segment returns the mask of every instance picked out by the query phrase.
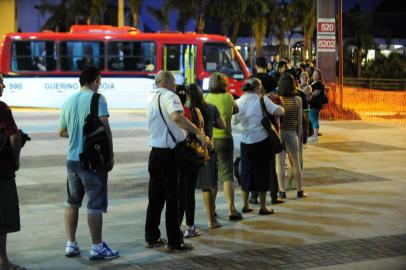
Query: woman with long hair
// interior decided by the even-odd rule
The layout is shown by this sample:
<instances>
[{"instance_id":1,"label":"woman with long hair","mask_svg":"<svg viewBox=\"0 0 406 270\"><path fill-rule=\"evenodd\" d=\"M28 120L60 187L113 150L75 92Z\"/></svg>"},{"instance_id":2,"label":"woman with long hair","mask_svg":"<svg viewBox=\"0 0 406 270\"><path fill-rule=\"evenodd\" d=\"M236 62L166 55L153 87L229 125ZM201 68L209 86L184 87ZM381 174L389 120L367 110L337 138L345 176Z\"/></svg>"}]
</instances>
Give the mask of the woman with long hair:
<instances>
[{"instance_id":1,"label":"woman with long hair","mask_svg":"<svg viewBox=\"0 0 406 270\"><path fill-rule=\"evenodd\" d=\"M322 104L319 102L314 102L314 101L319 99L318 96L321 95L325 94L325 88L323 82L321 70L317 69L313 72L313 82L311 83L312 91L310 102L310 111L309 115L313 130L313 135L307 140L311 143L313 143L318 142L319 120L319 115L320 111L322 108Z\"/></svg>"},{"instance_id":2,"label":"woman with long hair","mask_svg":"<svg viewBox=\"0 0 406 270\"><path fill-rule=\"evenodd\" d=\"M198 176L196 188L202 189L203 201L207 212L208 220L208 226L210 229L217 228L221 226L218 222L214 214L214 198L217 187L218 175L217 160L216 153L212 147L210 150L210 160L200 168ZM201 88L195 84L192 84L187 87L187 95L190 102L190 108L198 108L202 113L204 120L204 130L206 135L211 141L213 136L213 128L221 129L225 129L226 125L219 112L216 106L207 103L204 98Z\"/></svg>"},{"instance_id":3,"label":"woman with long hair","mask_svg":"<svg viewBox=\"0 0 406 270\"><path fill-rule=\"evenodd\" d=\"M306 197L306 195L303 191L302 183L303 181L300 160L300 142L302 131L302 101L300 97L296 95L296 90L293 76L289 74L283 74L280 79L278 84L279 94L281 98L285 112L284 119L280 127L280 138L285 147L283 151L277 155L277 171L280 193L280 198L286 198L286 182L285 167L286 153L288 156L293 174L296 181L297 191L297 198Z\"/></svg>"}]
</instances>

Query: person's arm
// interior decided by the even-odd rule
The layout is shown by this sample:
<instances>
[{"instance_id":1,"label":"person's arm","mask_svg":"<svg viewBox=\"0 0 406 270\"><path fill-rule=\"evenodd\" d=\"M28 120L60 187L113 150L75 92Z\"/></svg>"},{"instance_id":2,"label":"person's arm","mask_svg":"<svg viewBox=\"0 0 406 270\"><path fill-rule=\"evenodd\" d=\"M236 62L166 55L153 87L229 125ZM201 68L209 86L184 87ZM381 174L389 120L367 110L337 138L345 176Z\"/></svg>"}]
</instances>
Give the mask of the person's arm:
<instances>
[{"instance_id":1,"label":"person's arm","mask_svg":"<svg viewBox=\"0 0 406 270\"><path fill-rule=\"evenodd\" d=\"M13 160L14 165L14 169L17 171L19 169L20 165L20 160L21 142L21 136L20 132L17 132L9 136L10 142L11 152Z\"/></svg>"},{"instance_id":2,"label":"person's arm","mask_svg":"<svg viewBox=\"0 0 406 270\"><path fill-rule=\"evenodd\" d=\"M265 107L268 113L269 113L275 116L282 116L284 115L284 111L283 107L278 105L273 102L272 101L268 96L263 96Z\"/></svg>"},{"instance_id":3,"label":"person's arm","mask_svg":"<svg viewBox=\"0 0 406 270\"><path fill-rule=\"evenodd\" d=\"M226 124L224 120L221 116L222 115L218 115L218 116L215 120L215 125L216 123L215 127L219 129L224 129L226 128Z\"/></svg>"},{"instance_id":4,"label":"person's arm","mask_svg":"<svg viewBox=\"0 0 406 270\"><path fill-rule=\"evenodd\" d=\"M195 134L197 139L201 142L202 146L206 146L205 138L205 134L195 125L185 117L182 111L175 111L169 114L171 120L176 123L179 127L185 130L190 133Z\"/></svg>"},{"instance_id":5,"label":"person's arm","mask_svg":"<svg viewBox=\"0 0 406 270\"><path fill-rule=\"evenodd\" d=\"M311 97L314 97L320 94L321 92L321 90L317 89L313 91L312 92Z\"/></svg>"},{"instance_id":6,"label":"person's arm","mask_svg":"<svg viewBox=\"0 0 406 270\"><path fill-rule=\"evenodd\" d=\"M232 114L237 114L239 111L239 109L235 102L234 101Z\"/></svg>"},{"instance_id":7,"label":"person's arm","mask_svg":"<svg viewBox=\"0 0 406 270\"><path fill-rule=\"evenodd\" d=\"M302 139L302 114L303 116L302 107L302 101L300 97L296 97L296 103L297 103L299 108L298 110L297 123L296 132L299 139L299 143Z\"/></svg>"},{"instance_id":8,"label":"person's arm","mask_svg":"<svg viewBox=\"0 0 406 270\"><path fill-rule=\"evenodd\" d=\"M109 167L108 166L107 171L111 171L113 169L114 165L114 156L113 147L112 134L108 119L108 116L103 116L105 117L99 117L106 130L106 132L108 136L109 144L109 148L111 155Z\"/></svg>"},{"instance_id":9,"label":"person's arm","mask_svg":"<svg viewBox=\"0 0 406 270\"><path fill-rule=\"evenodd\" d=\"M65 138L69 137L68 132L66 128L59 128L58 131L58 135L61 137L67 137Z\"/></svg>"}]
</instances>

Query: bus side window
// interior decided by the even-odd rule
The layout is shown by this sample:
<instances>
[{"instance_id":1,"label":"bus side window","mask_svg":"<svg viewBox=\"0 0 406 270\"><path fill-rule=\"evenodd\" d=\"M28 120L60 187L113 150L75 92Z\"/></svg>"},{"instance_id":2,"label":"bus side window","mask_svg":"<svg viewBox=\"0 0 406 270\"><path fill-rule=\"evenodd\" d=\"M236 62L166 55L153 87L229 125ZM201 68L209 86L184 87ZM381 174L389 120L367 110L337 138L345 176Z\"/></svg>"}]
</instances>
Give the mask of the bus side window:
<instances>
[{"instance_id":1,"label":"bus side window","mask_svg":"<svg viewBox=\"0 0 406 270\"><path fill-rule=\"evenodd\" d=\"M14 41L12 48L12 71L51 71L56 69L55 42L49 41Z\"/></svg>"},{"instance_id":2,"label":"bus side window","mask_svg":"<svg viewBox=\"0 0 406 270\"><path fill-rule=\"evenodd\" d=\"M60 45L61 66L61 70L66 71L78 71L89 65L96 65L100 70L104 70L104 44L101 42L93 41L86 41L82 42L78 41L68 41L70 42L63 41Z\"/></svg>"},{"instance_id":3,"label":"bus side window","mask_svg":"<svg viewBox=\"0 0 406 270\"><path fill-rule=\"evenodd\" d=\"M116 71L138 71L142 72L146 71L150 72L155 70L156 60L156 54L155 43L148 41L139 41L135 42L121 41L111 41L108 45L108 53L107 58L108 66L109 70Z\"/></svg>"}]
</instances>

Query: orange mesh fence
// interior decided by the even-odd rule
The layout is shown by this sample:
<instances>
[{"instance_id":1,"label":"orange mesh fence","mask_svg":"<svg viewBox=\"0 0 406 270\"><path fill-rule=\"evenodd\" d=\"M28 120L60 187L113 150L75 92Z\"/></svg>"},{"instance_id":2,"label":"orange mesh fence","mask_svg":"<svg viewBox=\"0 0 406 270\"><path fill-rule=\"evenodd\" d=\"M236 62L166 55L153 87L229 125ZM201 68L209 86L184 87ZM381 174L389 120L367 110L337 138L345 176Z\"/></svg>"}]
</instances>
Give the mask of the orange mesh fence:
<instances>
[{"instance_id":1,"label":"orange mesh fence","mask_svg":"<svg viewBox=\"0 0 406 270\"><path fill-rule=\"evenodd\" d=\"M406 90L394 91L349 87L344 86L342 96L342 106L340 103L340 89L334 84L327 84L327 94L329 98L329 103L321 112L321 119L338 119L361 120L379 123L393 123L406 124Z\"/></svg>"}]
</instances>

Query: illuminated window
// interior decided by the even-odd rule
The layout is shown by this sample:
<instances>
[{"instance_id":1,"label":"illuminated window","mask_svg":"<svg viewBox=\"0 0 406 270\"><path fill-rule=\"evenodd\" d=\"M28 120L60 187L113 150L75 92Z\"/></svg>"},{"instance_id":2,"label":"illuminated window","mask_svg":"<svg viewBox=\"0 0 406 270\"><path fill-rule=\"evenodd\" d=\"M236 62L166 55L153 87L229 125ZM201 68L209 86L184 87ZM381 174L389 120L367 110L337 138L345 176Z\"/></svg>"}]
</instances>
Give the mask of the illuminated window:
<instances>
[{"instance_id":1,"label":"illuminated window","mask_svg":"<svg viewBox=\"0 0 406 270\"><path fill-rule=\"evenodd\" d=\"M11 67L11 70L16 71L32 71L39 72L52 71L56 69L56 47L55 42L49 41L14 41L12 44Z\"/></svg>"}]
</instances>

